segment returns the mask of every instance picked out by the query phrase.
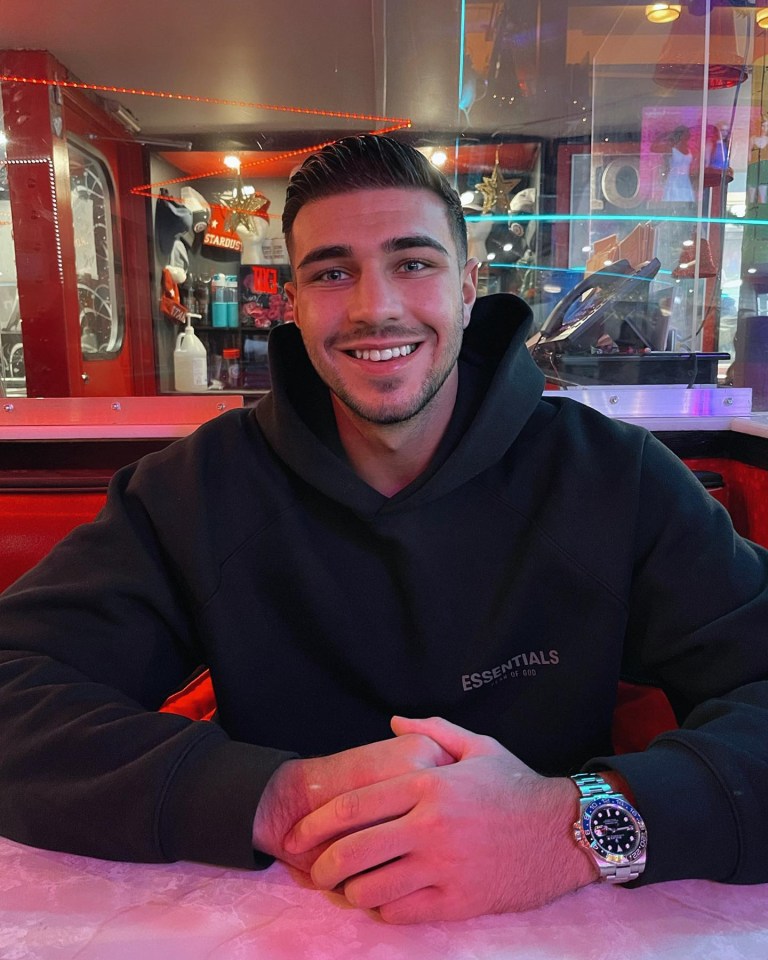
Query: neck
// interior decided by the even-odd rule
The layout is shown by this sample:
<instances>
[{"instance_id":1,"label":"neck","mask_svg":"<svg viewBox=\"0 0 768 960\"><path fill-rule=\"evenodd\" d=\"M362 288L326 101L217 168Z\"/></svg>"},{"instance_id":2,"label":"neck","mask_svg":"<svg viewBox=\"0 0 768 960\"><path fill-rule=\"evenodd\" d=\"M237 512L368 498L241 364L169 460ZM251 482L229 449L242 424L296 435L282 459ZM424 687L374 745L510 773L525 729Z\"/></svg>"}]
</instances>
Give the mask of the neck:
<instances>
[{"instance_id":1,"label":"neck","mask_svg":"<svg viewBox=\"0 0 768 960\"><path fill-rule=\"evenodd\" d=\"M426 408L414 417L404 422L382 425L363 420L332 394L332 399L340 440L351 465L358 476L384 496L391 497L403 489L424 472L432 459L449 423L455 403L458 383L457 371L455 369Z\"/></svg>"}]
</instances>

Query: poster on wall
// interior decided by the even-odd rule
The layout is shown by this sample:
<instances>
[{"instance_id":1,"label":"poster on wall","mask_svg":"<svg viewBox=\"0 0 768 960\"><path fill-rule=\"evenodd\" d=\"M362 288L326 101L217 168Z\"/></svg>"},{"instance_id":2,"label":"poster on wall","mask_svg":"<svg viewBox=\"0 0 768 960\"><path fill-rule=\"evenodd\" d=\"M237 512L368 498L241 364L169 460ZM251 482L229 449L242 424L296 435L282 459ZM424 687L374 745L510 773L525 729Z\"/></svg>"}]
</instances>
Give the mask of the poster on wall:
<instances>
[{"instance_id":1,"label":"poster on wall","mask_svg":"<svg viewBox=\"0 0 768 960\"><path fill-rule=\"evenodd\" d=\"M731 181L734 175L731 144L747 142L749 131L749 110L736 111L730 106L709 107L704 115L700 106L664 106L643 108L640 160L641 189L649 204L661 214L670 211L670 205L692 204L696 207L702 200L702 188L719 186Z\"/></svg>"},{"instance_id":2,"label":"poster on wall","mask_svg":"<svg viewBox=\"0 0 768 960\"><path fill-rule=\"evenodd\" d=\"M286 266L244 265L240 267L239 284L240 322L242 327L251 327L266 331L279 324L292 321L292 309L284 291L284 285L290 278L290 268Z\"/></svg>"},{"instance_id":3,"label":"poster on wall","mask_svg":"<svg viewBox=\"0 0 768 960\"><path fill-rule=\"evenodd\" d=\"M293 321L292 306L284 293L284 285L290 278L290 267L286 265L277 266L254 264L240 266L239 277L240 324L243 336L243 386L248 389L268 389L270 385L268 366L267 342L269 331L277 325Z\"/></svg>"}]
</instances>

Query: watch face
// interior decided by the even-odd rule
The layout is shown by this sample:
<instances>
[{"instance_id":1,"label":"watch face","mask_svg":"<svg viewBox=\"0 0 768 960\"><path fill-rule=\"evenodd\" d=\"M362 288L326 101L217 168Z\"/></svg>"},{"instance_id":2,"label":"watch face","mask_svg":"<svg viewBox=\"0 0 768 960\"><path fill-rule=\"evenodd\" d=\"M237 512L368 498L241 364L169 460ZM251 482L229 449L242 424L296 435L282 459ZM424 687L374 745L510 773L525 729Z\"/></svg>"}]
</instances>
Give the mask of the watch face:
<instances>
[{"instance_id":1,"label":"watch face","mask_svg":"<svg viewBox=\"0 0 768 960\"><path fill-rule=\"evenodd\" d=\"M615 797L600 799L596 799L585 809L582 823L584 834L594 851L603 858L612 862L632 862L642 856L646 848L647 838L644 824L638 812L627 802Z\"/></svg>"}]
</instances>

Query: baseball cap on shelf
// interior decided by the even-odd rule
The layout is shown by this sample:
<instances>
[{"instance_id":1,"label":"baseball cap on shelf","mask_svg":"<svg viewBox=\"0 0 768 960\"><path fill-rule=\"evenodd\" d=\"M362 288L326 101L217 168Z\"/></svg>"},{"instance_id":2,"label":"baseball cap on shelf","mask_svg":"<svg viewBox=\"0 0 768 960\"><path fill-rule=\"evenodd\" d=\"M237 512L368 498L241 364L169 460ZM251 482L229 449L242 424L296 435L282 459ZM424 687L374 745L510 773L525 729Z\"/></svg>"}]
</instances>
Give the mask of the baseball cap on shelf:
<instances>
[{"instance_id":1,"label":"baseball cap on shelf","mask_svg":"<svg viewBox=\"0 0 768 960\"><path fill-rule=\"evenodd\" d=\"M155 242L162 259L167 260L177 239L192 229L193 220L192 213L185 204L172 197L171 196L158 198L155 213Z\"/></svg>"}]
</instances>

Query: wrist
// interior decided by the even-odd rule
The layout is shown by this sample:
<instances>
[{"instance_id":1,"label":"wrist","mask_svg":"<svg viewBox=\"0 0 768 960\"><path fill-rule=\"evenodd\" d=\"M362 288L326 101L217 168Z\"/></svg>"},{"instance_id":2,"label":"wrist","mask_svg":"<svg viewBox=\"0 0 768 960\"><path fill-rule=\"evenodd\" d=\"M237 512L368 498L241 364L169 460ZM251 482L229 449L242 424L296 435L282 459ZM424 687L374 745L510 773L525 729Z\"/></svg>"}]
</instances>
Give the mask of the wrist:
<instances>
[{"instance_id":1,"label":"wrist","mask_svg":"<svg viewBox=\"0 0 768 960\"><path fill-rule=\"evenodd\" d=\"M592 857L585 854L584 850L580 848L574 837L574 823L579 820L580 806L580 794L578 788L572 779L566 777L558 780L562 785L563 801L563 815L562 828L566 842L567 854L564 861L573 880L572 890L578 889L591 883L596 882L599 878L599 871Z\"/></svg>"},{"instance_id":2,"label":"wrist","mask_svg":"<svg viewBox=\"0 0 768 960\"><path fill-rule=\"evenodd\" d=\"M592 860L581 851L574 839L573 826L579 815L579 794L575 785L568 777L558 778L542 778L542 785L547 797L542 796L538 805L543 817L538 824L548 830L546 843L539 845L539 856L542 868L546 869L550 891L546 899L550 900L590 884L598 879L598 871Z\"/></svg>"},{"instance_id":3,"label":"wrist","mask_svg":"<svg viewBox=\"0 0 768 960\"><path fill-rule=\"evenodd\" d=\"M291 798L295 793L295 788L290 785L295 782L295 767L299 761L295 760L287 760L278 767L267 782L254 815L252 830L252 845L254 849L279 858L283 853L283 839L299 815L294 818L291 813L292 805Z\"/></svg>"},{"instance_id":4,"label":"wrist","mask_svg":"<svg viewBox=\"0 0 768 960\"><path fill-rule=\"evenodd\" d=\"M599 775L609 784L615 792L622 794L634 807L635 803L635 798L631 787L624 777L616 771L611 769L598 771Z\"/></svg>"}]
</instances>

